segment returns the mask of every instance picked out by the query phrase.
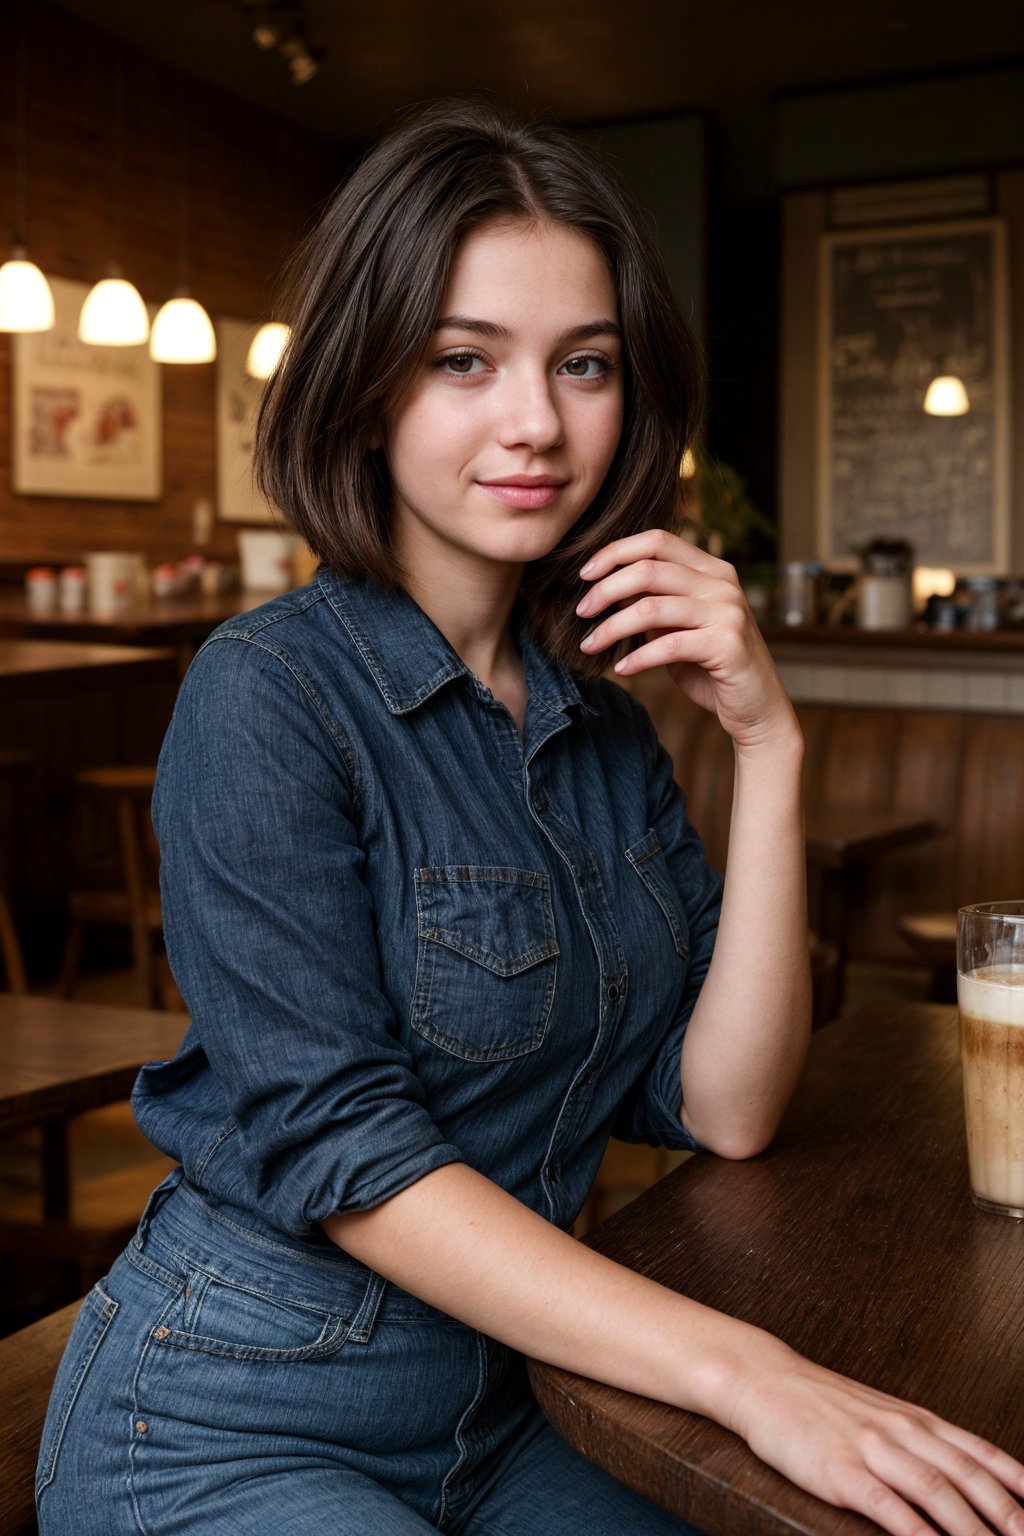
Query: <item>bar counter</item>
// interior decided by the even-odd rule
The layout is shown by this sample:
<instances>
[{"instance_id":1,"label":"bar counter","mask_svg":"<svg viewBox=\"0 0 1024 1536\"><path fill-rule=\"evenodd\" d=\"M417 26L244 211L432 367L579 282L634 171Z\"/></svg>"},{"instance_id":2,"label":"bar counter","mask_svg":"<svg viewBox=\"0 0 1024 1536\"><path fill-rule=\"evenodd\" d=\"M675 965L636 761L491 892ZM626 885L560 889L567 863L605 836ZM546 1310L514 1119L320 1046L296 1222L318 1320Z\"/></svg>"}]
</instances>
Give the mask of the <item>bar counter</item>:
<instances>
[{"instance_id":1,"label":"bar counter","mask_svg":"<svg viewBox=\"0 0 1024 1536\"><path fill-rule=\"evenodd\" d=\"M1024 715L1024 630L938 632L922 626L886 630L771 624L762 629L791 698L800 703L843 703L866 708L945 709L1016 715Z\"/></svg>"}]
</instances>

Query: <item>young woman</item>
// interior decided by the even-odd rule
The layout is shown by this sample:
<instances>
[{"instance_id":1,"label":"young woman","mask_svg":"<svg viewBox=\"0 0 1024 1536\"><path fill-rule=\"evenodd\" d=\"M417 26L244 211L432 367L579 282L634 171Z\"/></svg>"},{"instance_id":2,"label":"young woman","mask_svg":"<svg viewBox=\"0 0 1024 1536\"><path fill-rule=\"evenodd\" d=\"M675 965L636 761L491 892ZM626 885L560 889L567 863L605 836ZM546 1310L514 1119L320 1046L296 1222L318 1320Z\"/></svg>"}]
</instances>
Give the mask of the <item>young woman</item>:
<instances>
[{"instance_id":1,"label":"young woman","mask_svg":"<svg viewBox=\"0 0 1024 1536\"><path fill-rule=\"evenodd\" d=\"M731 570L672 533L678 461L698 418L697 360L639 216L606 170L556 128L521 126L480 105L447 105L417 115L371 152L337 195L297 261L293 341L264 401L257 448L261 482L325 562L315 582L228 623L200 652L185 682L162 755L154 812L162 849L167 946L193 1021L177 1057L144 1068L133 1100L140 1125L182 1165L152 1197L135 1240L85 1304L56 1384L39 1461L39 1516L43 1533L530 1533L667 1533L687 1528L582 1460L546 1427L528 1393L521 1351L718 1419L800 1485L901 1535L1024 1531L1024 1467L963 1431L809 1363L775 1339L621 1269L568 1236L610 1133L745 1158L768 1144L799 1072L808 1036L798 725ZM665 665L681 692L714 712L735 743L736 784L726 887L708 867L646 713L600 671L617 654L622 674Z\"/></svg>"}]
</instances>

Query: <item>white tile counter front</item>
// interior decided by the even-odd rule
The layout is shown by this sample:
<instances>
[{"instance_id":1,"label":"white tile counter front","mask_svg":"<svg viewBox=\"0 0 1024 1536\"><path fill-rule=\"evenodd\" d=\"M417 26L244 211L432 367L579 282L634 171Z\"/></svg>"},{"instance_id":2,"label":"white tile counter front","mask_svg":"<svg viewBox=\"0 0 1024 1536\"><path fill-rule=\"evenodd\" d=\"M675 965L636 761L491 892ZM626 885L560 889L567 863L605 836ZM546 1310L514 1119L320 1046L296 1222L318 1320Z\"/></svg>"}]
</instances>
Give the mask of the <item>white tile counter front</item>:
<instances>
[{"instance_id":1,"label":"white tile counter front","mask_svg":"<svg viewBox=\"0 0 1024 1536\"><path fill-rule=\"evenodd\" d=\"M1024 715L1024 635L931 635L912 632L872 633L870 637L820 629L796 630L773 626L765 633L787 689L795 703L836 703L875 708L947 709L998 714Z\"/></svg>"}]
</instances>

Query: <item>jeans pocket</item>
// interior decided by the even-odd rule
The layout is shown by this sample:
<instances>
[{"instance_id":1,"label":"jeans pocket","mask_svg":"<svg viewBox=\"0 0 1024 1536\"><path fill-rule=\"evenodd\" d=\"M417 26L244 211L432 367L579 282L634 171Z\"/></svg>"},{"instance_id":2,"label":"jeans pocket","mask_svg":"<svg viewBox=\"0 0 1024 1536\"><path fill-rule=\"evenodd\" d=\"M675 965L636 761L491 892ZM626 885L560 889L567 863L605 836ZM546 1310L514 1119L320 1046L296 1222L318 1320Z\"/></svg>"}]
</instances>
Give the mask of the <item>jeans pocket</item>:
<instances>
[{"instance_id":1,"label":"jeans pocket","mask_svg":"<svg viewBox=\"0 0 1024 1536\"><path fill-rule=\"evenodd\" d=\"M118 1310L118 1304L102 1289L103 1281L97 1283L85 1299L70 1336L55 1379L42 1436L36 1474L36 1499L55 1478L60 1448L71 1413L88 1371Z\"/></svg>"},{"instance_id":2,"label":"jeans pocket","mask_svg":"<svg viewBox=\"0 0 1024 1536\"><path fill-rule=\"evenodd\" d=\"M665 856L654 831L649 829L643 838L625 851L625 856L656 902L668 924L676 951L683 961L689 961L690 949L689 927L679 895L671 876Z\"/></svg>"},{"instance_id":3,"label":"jeans pocket","mask_svg":"<svg viewBox=\"0 0 1024 1536\"><path fill-rule=\"evenodd\" d=\"M410 1023L419 1034L447 1052L468 1061L489 1062L513 1059L535 1050L543 1043L554 999L559 948L555 935L549 878L542 873L507 867L479 866L446 866L414 871L417 914L417 964Z\"/></svg>"},{"instance_id":4,"label":"jeans pocket","mask_svg":"<svg viewBox=\"0 0 1024 1536\"><path fill-rule=\"evenodd\" d=\"M150 1336L156 1345L242 1361L295 1362L324 1358L336 1352L344 1343L353 1326L351 1318L296 1301L258 1291L202 1273L194 1273L182 1293L180 1304Z\"/></svg>"}]
</instances>

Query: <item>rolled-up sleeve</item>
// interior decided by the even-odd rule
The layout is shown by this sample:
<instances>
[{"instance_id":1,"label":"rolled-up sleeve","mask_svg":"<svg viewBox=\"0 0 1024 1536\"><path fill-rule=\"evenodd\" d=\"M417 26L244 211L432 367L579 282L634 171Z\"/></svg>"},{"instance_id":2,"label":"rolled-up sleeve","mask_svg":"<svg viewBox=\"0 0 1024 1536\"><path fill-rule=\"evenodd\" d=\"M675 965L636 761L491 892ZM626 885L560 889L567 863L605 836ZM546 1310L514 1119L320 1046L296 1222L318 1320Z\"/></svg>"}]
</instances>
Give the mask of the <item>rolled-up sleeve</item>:
<instances>
[{"instance_id":1,"label":"rolled-up sleeve","mask_svg":"<svg viewBox=\"0 0 1024 1536\"><path fill-rule=\"evenodd\" d=\"M249 1199L271 1224L301 1237L331 1213L371 1208L434 1169L461 1158L432 1120L382 986L378 941L354 820L359 768L308 678L270 648L249 640L220 638L206 644L186 677L162 754L154 799L154 823L161 850L161 886L167 951L177 983L192 1014L193 1029L223 1099ZM142 1092L159 1098L162 1086L158 1072ZM172 1097L181 1074L170 1073L167 1088Z\"/></svg>"},{"instance_id":2,"label":"rolled-up sleeve","mask_svg":"<svg viewBox=\"0 0 1024 1536\"><path fill-rule=\"evenodd\" d=\"M697 1149L698 1144L680 1122L685 1087L680 1078L680 1060L684 1036L711 962L719 922L723 885L722 876L709 865L699 834L687 820L684 794L674 777L674 762L659 740L646 708L626 694L641 741L646 763L649 826L654 830L686 919L689 933L689 957L685 980L672 1021L646 1071L622 1105L612 1133L621 1140L658 1144L677 1149Z\"/></svg>"}]
</instances>

